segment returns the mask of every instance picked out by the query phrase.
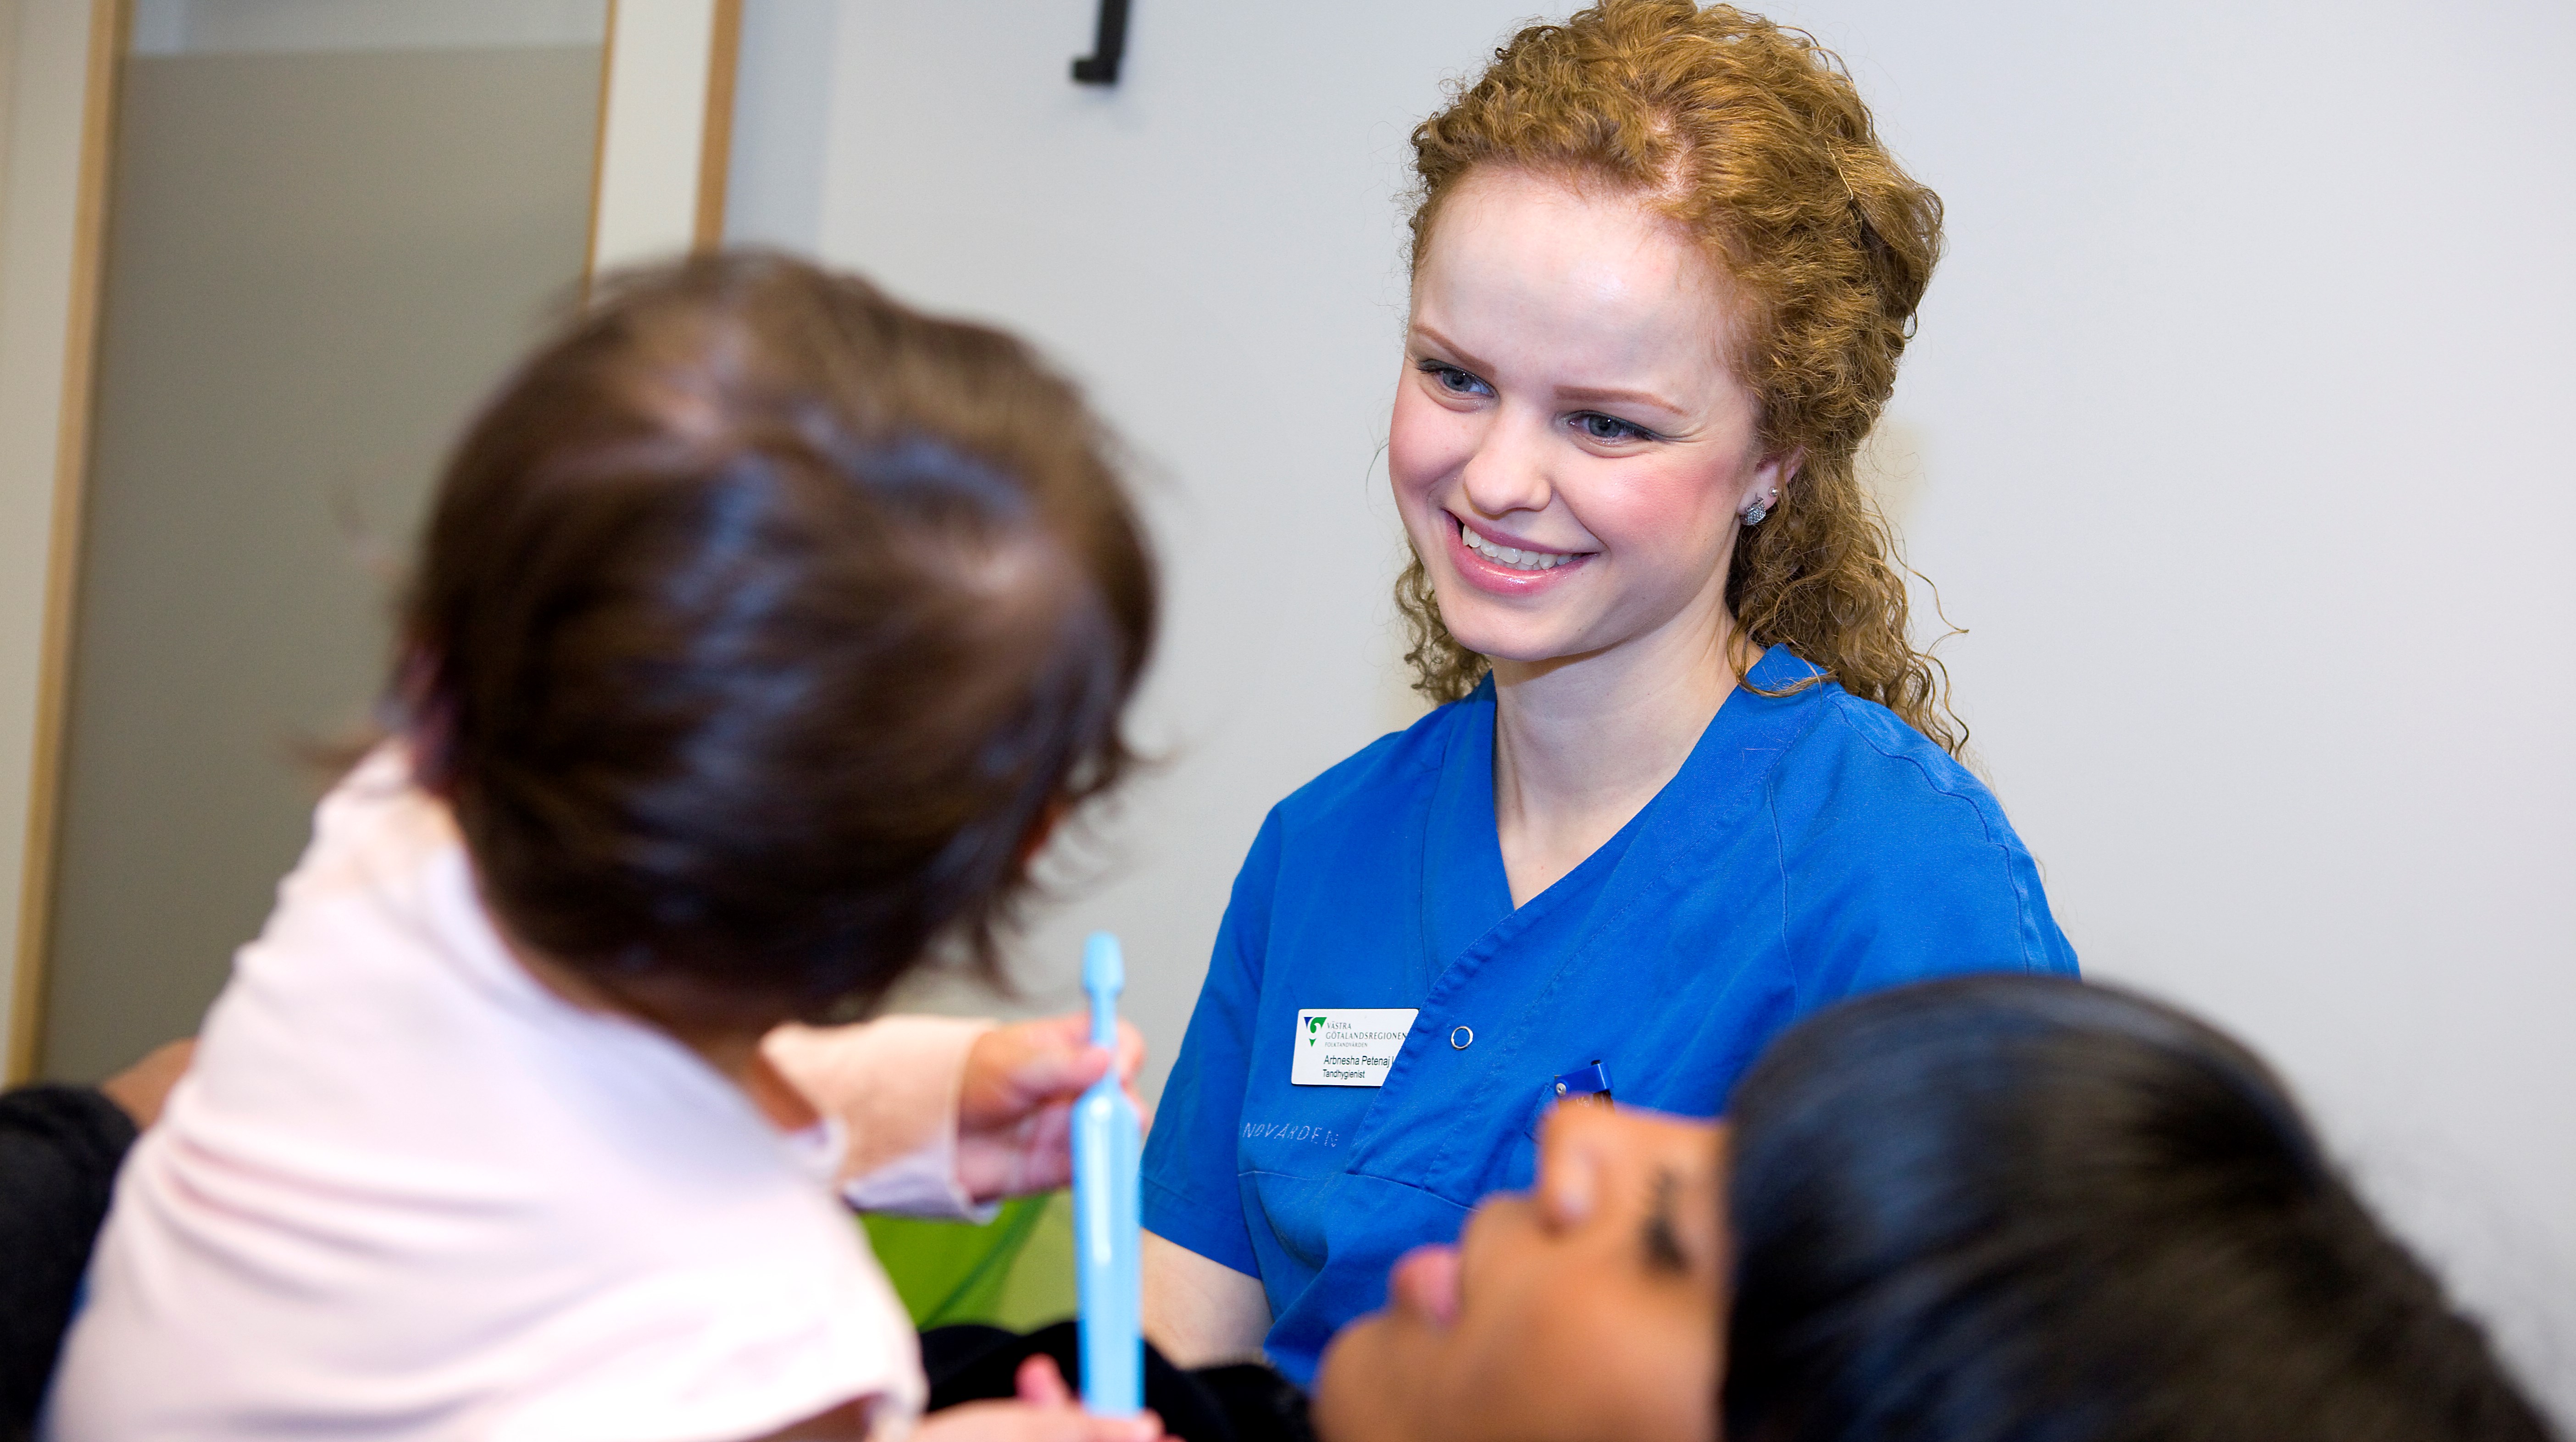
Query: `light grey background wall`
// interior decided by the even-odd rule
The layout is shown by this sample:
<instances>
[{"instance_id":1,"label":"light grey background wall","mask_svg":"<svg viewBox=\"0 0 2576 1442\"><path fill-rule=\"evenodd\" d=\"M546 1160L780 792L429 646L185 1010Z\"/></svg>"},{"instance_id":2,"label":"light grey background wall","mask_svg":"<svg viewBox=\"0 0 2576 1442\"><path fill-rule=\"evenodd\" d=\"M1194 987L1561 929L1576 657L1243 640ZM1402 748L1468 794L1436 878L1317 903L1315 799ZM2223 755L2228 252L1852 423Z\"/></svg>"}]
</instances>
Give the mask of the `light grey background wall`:
<instances>
[{"instance_id":1,"label":"light grey background wall","mask_svg":"<svg viewBox=\"0 0 2576 1442\"><path fill-rule=\"evenodd\" d=\"M2576 577L2562 546L2576 519L2567 409L2576 363L2564 341L2576 298L2560 239L2576 221L2576 11L2540 3L2318 7L2267 3L2153 7L1805 5L1801 13L1843 45L1901 150L1951 202L1954 240L1892 417L1916 477L1907 533L1970 635L1949 654L1997 789L2046 864L2053 900L2090 971L2182 999L2245 1033L2298 1083L2368 1187L2502 1329L2531 1376L2576 1423L2576 888L2576 751L2568 747Z\"/></svg>"},{"instance_id":2,"label":"light grey background wall","mask_svg":"<svg viewBox=\"0 0 2576 1442\"><path fill-rule=\"evenodd\" d=\"M1845 54L1895 147L1950 203L1951 243L1875 457L1911 554L1967 633L1943 646L1982 762L2037 856L2088 971L2179 999L2245 1034L2289 1073L2372 1193L2500 1330L2530 1378L2576 1421L2576 889L2576 748L2566 744L2576 489L2564 414L2576 381L2566 237L2576 223L2576 12L2543 3L2315 8L2273 0L2138 7L1785 0L1775 8ZM820 252L926 304L1000 319L1038 338L1080 376L1135 445L1169 573L1169 638L1141 714L1171 763L1106 829L1106 873L1032 933L1030 1004L1060 1002L1078 933L1101 924L1125 933L1158 1079L1177 1045L1235 865L1270 802L1407 715L1386 593L1400 545L1378 463L1404 300L1397 201L1409 127L1525 13L1510 0L1136 7L1127 83L1108 95L1069 84L1066 63L1090 47L1090 0L897 5L881 0L750 0L732 219L735 234Z\"/></svg>"},{"instance_id":3,"label":"light grey background wall","mask_svg":"<svg viewBox=\"0 0 2576 1442\"><path fill-rule=\"evenodd\" d=\"M2266 4L2163 7L1805 7L1844 47L1900 148L1950 200L1954 240L1892 417L1913 476L1907 534L1968 636L1949 654L1997 789L2046 864L2053 898L2090 971L2185 1000L2246 1034L2293 1077L2371 1191L2500 1327L2531 1378L2576 1420L2576 1057L2565 1038L2576 993L2576 755L2566 744L2576 580L2560 545L2576 519L2564 408L2576 371L2563 339L2576 299L2556 236L2576 222L2575 12L2543 4L2471 4L2435 11Z\"/></svg>"},{"instance_id":4,"label":"light grey background wall","mask_svg":"<svg viewBox=\"0 0 2576 1442\"><path fill-rule=\"evenodd\" d=\"M305 840L320 776L296 759L297 742L351 733L384 673L390 587L437 464L469 407L577 280L584 261L605 7L591 0L588 45L475 31L471 3L437 30L438 5L411 5L373 32L296 30L293 0L145 0L124 74L108 245L96 430L87 499L42 1066L52 1076L93 1079L194 1028Z\"/></svg>"}]
</instances>

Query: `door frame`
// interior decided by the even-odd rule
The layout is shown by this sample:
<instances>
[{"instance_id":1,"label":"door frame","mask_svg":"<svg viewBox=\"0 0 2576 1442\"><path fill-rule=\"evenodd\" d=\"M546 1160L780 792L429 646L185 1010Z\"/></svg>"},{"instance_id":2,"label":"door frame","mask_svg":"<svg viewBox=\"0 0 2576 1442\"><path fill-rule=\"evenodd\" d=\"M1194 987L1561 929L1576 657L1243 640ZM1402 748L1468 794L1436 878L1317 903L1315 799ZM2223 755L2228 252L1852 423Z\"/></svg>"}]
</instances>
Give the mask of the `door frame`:
<instances>
[{"instance_id":1,"label":"door frame","mask_svg":"<svg viewBox=\"0 0 2576 1442\"><path fill-rule=\"evenodd\" d=\"M42 517L42 550L35 567L0 567L0 614L21 630L0 674L0 695L13 709L3 734L18 754L0 759L20 784L0 793L0 933L13 941L12 965L0 998L6 1080L13 1085L34 1073L43 1008L42 959L47 943L83 493L87 468L98 305L118 71L131 26L131 0L21 0L16 9L7 131L10 161L0 215L13 243L0 248L0 386L40 415L0 445L0 481L14 510ZM39 360L48 350L60 360L49 375Z\"/></svg>"}]
</instances>

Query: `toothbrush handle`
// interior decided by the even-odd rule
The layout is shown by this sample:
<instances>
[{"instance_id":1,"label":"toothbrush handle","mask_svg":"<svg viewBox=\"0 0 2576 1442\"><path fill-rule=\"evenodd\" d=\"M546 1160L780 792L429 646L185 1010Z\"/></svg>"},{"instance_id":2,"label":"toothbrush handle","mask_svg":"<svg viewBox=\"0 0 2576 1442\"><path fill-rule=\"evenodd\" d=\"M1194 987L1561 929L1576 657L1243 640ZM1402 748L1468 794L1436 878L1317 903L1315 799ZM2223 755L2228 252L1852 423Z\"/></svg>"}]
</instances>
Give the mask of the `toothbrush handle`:
<instances>
[{"instance_id":1,"label":"toothbrush handle","mask_svg":"<svg viewBox=\"0 0 2576 1442\"><path fill-rule=\"evenodd\" d=\"M1082 1384L1085 1407L1097 1416L1135 1416L1143 1407L1143 1347L1141 1333L1141 1220L1139 1198L1141 1135L1137 1113L1113 1073L1088 1091L1077 1105L1074 1146L1077 1271Z\"/></svg>"}]
</instances>

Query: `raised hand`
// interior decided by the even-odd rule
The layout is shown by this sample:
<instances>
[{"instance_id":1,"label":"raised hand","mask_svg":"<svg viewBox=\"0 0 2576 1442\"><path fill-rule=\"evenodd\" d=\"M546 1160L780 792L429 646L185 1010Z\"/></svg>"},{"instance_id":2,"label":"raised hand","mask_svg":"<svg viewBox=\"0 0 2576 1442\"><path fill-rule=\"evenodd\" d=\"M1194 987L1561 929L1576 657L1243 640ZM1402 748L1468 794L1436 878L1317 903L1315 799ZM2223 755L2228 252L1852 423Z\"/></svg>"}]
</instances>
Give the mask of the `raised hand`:
<instances>
[{"instance_id":1,"label":"raised hand","mask_svg":"<svg viewBox=\"0 0 2576 1442\"><path fill-rule=\"evenodd\" d=\"M1144 1054L1141 1036L1130 1023L1120 1022L1116 1057L1090 1044L1088 1015L1073 1014L998 1027L977 1038L968 1056L959 1107L958 1177L977 1201L1058 1188L1070 1182L1069 1120L1072 1103L1114 1063L1129 1094Z\"/></svg>"}]
</instances>

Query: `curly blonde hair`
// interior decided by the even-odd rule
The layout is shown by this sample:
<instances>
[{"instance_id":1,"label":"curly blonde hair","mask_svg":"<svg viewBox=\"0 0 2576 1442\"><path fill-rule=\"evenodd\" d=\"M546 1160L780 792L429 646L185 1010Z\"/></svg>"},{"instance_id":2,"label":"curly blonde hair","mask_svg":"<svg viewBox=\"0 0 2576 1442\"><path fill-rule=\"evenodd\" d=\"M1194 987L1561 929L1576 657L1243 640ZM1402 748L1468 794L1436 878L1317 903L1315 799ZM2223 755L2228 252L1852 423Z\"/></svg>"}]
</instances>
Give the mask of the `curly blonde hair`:
<instances>
[{"instance_id":1,"label":"curly blonde hair","mask_svg":"<svg viewBox=\"0 0 2576 1442\"><path fill-rule=\"evenodd\" d=\"M1512 167L1632 194L1705 245L1743 310L1730 362L1760 402L1765 446L1802 459L1767 519L1738 533L1725 598L1738 626L1758 645L1786 644L1853 694L1884 705L1955 755L1967 733L1948 705L1946 672L1908 637L1908 592L1892 531L1856 475L1856 454L1886 401L1940 247L1941 201L1890 156L1841 62L1810 36L1721 4L1704 10L1691 0L1607 0L1563 22L1522 29L1477 79L1413 132L1418 190L1410 231L1417 272L1443 203L1477 166ZM1418 552L1396 584L1418 691L1438 703L1467 695L1489 663L1459 644L1445 625Z\"/></svg>"}]
</instances>

